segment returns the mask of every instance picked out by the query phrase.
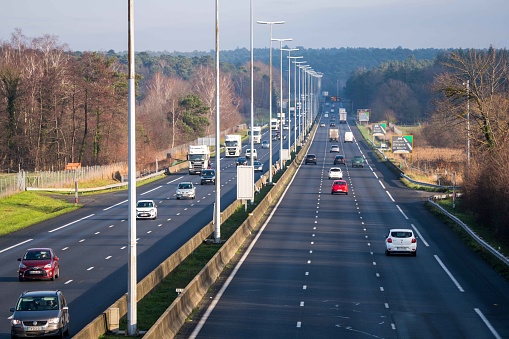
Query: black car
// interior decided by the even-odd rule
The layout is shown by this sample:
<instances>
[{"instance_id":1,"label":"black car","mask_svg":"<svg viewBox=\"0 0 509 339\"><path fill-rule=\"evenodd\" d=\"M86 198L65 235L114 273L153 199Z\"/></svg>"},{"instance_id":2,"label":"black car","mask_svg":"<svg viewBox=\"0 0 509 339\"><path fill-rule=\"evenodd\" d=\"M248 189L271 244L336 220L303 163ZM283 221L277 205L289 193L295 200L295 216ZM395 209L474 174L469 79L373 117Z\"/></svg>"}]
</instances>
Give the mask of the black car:
<instances>
[{"instance_id":1,"label":"black car","mask_svg":"<svg viewBox=\"0 0 509 339\"><path fill-rule=\"evenodd\" d=\"M215 184L216 180L216 175L215 170L207 169L208 170L203 170L201 173L201 185L207 184L212 183L210 184Z\"/></svg>"},{"instance_id":2,"label":"black car","mask_svg":"<svg viewBox=\"0 0 509 339\"><path fill-rule=\"evenodd\" d=\"M238 157L236 163L237 166L244 165L245 167L248 163L246 157Z\"/></svg>"},{"instance_id":3,"label":"black car","mask_svg":"<svg viewBox=\"0 0 509 339\"><path fill-rule=\"evenodd\" d=\"M346 163L345 156L343 155L336 155L334 159L334 165L340 164L345 165L346 165Z\"/></svg>"},{"instance_id":4,"label":"black car","mask_svg":"<svg viewBox=\"0 0 509 339\"><path fill-rule=\"evenodd\" d=\"M61 291L57 290L45 290L41 291L26 291L21 294L15 306L9 310L14 313L11 318L11 338L24 337L37 337L56 336L62 338L69 335L69 311L67 303Z\"/></svg>"},{"instance_id":5,"label":"black car","mask_svg":"<svg viewBox=\"0 0 509 339\"><path fill-rule=\"evenodd\" d=\"M316 165L317 163L317 159L315 154L307 154L305 160L305 164L312 163Z\"/></svg>"}]
</instances>

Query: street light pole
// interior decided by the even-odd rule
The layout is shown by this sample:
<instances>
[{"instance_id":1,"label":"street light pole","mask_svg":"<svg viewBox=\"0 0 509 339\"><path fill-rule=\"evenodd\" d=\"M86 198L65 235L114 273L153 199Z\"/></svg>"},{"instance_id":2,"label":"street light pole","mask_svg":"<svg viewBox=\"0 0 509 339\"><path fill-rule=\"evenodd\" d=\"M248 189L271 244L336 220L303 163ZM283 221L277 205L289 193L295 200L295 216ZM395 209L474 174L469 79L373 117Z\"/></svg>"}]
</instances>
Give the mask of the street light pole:
<instances>
[{"instance_id":1,"label":"street light pole","mask_svg":"<svg viewBox=\"0 0 509 339\"><path fill-rule=\"evenodd\" d=\"M470 106L470 99L469 101L470 93L470 89L469 80L467 80L465 86L466 84L467 96L467 164L468 168L470 165L470 120L469 116Z\"/></svg>"},{"instance_id":2,"label":"street light pole","mask_svg":"<svg viewBox=\"0 0 509 339\"><path fill-rule=\"evenodd\" d=\"M280 162L280 169L284 169L283 150L283 140L284 142L283 133L283 124L285 119L283 117L283 87L282 80L283 82L282 59L282 52L283 50L282 45L284 41L292 41L292 38L288 38L278 39L274 38L273 41L279 41L280 43L280 115L279 113L280 121L280 156L279 154Z\"/></svg>"},{"instance_id":3,"label":"street light pole","mask_svg":"<svg viewBox=\"0 0 509 339\"><path fill-rule=\"evenodd\" d=\"M287 55L288 61L288 119L289 123L288 134L288 147L290 153L291 151L291 115L291 82L291 59L300 58L302 58L302 56L298 57L292 57L291 54L292 51L297 51L300 49L296 48L290 48L286 49L283 49L284 51L288 51L288 57ZM294 118L295 116L295 112L296 112L295 108L295 104L294 107ZM295 138L294 141L295 143Z\"/></svg>"},{"instance_id":4,"label":"street light pole","mask_svg":"<svg viewBox=\"0 0 509 339\"><path fill-rule=\"evenodd\" d=\"M273 184L272 179L272 167L273 163L272 162L272 128L271 124L272 114L272 26L275 24L284 24L284 21L257 21L258 24L268 24L270 27L270 36L269 67L269 178L268 183L272 185Z\"/></svg>"}]
</instances>

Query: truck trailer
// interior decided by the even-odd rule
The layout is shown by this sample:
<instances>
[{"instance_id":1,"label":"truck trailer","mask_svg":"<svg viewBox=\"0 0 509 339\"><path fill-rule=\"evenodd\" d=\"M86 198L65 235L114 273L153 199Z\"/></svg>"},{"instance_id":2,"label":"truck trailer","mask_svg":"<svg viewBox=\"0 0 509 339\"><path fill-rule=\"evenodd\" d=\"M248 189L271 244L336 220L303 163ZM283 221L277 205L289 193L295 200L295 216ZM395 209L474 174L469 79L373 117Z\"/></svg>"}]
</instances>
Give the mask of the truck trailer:
<instances>
[{"instance_id":1,"label":"truck trailer","mask_svg":"<svg viewBox=\"0 0 509 339\"><path fill-rule=\"evenodd\" d=\"M337 143L339 136L339 129L337 128L330 128L329 131L329 141L336 141Z\"/></svg>"}]
</instances>

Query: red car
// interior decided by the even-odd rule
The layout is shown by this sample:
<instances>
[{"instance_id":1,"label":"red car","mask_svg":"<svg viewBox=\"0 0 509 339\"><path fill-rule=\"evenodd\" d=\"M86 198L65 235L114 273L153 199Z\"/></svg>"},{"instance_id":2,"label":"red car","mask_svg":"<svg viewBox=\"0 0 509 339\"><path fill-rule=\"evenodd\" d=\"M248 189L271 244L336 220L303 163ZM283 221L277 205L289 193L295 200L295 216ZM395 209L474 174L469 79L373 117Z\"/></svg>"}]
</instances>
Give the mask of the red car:
<instances>
[{"instance_id":1,"label":"red car","mask_svg":"<svg viewBox=\"0 0 509 339\"><path fill-rule=\"evenodd\" d=\"M26 279L45 279L54 280L59 277L59 258L56 256L51 248L31 248L26 251L23 257L17 259L20 261L18 273L19 281L22 281Z\"/></svg>"},{"instance_id":2,"label":"red car","mask_svg":"<svg viewBox=\"0 0 509 339\"><path fill-rule=\"evenodd\" d=\"M348 186L346 181L344 180L334 180L332 185L331 188L331 194L340 193L345 193L347 196L348 192Z\"/></svg>"}]
</instances>

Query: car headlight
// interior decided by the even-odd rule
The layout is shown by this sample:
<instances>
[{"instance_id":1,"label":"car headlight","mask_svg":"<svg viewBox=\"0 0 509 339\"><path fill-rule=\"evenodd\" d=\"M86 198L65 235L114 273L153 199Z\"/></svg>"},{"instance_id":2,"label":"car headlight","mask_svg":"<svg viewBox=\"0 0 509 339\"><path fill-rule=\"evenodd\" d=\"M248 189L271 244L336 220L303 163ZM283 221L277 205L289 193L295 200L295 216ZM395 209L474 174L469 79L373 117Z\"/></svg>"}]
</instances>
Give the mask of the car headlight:
<instances>
[{"instance_id":1,"label":"car headlight","mask_svg":"<svg viewBox=\"0 0 509 339\"><path fill-rule=\"evenodd\" d=\"M56 317L57 318L49 318L48 320L48 324L59 324L60 322L60 318Z\"/></svg>"},{"instance_id":2,"label":"car headlight","mask_svg":"<svg viewBox=\"0 0 509 339\"><path fill-rule=\"evenodd\" d=\"M27 266L26 266L22 263L20 263L19 266L20 270L21 269L27 268Z\"/></svg>"},{"instance_id":3,"label":"car headlight","mask_svg":"<svg viewBox=\"0 0 509 339\"><path fill-rule=\"evenodd\" d=\"M44 268L47 269L52 267L51 263L49 263L45 265Z\"/></svg>"},{"instance_id":4,"label":"car headlight","mask_svg":"<svg viewBox=\"0 0 509 339\"><path fill-rule=\"evenodd\" d=\"M22 320L12 319L11 321L11 325L21 325L22 322L20 321Z\"/></svg>"}]
</instances>

